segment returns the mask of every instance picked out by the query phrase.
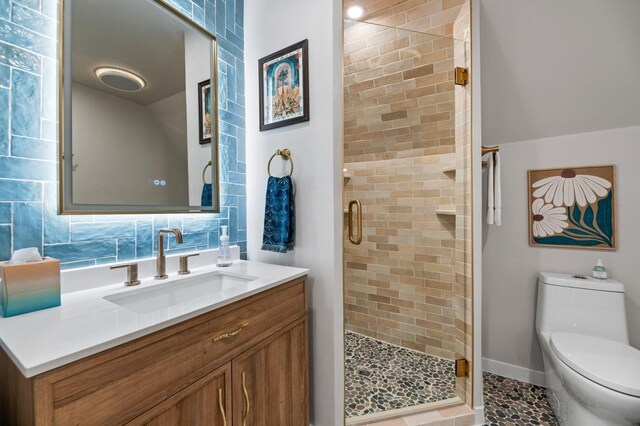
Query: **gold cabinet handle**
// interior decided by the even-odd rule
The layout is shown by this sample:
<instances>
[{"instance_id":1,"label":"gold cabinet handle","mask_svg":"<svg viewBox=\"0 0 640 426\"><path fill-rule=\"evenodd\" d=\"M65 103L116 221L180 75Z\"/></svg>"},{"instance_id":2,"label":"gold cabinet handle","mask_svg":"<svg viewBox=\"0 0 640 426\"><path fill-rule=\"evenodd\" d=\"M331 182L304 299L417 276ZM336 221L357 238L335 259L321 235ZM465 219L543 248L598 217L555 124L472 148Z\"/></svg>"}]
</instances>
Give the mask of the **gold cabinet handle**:
<instances>
[{"instance_id":1,"label":"gold cabinet handle","mask_svg":"<svg viewBox=\"0 0 640 426\"><path fill-rule=\"evenodd\" d=\"M249 322L243 322L243 323L239 325L239 327L235 330L234 331L222 334L213 338L213 342L217 342L221 340L227 339L235 336L238 334L245 328L249 325Z\"/></svg>"},{"instance_id":2,"label":"gold cabinet handle","mask_svg":"<svg viewBox=\"0 0 640 426\"><path fill-rule=\"evenodd\" d=\"M355 245L360 245L362 241L362 206L360 200L353 200L349 202L348 211L348 234L350 242ZM353 232L353 205L357 206L357 237L354 237Z\"/></svg>"},{"instance_id":3,"label":"gold cabinet handle","mask_svg":"<svg viewBox=\"0 0 640 426\"><path fill-rule=\"evenodd\" d=\"M223 401L223 390L220 388L218 388L218 400L219 408L222 418L223 422L223 426L227 426L226 414Z\"/></svg>"},{"instance_id":4,"label":"gold cabinet handle","mask_svg":"<svg viewBox=\"0 0 640 426\"><path fill-rule=\"evenodd\" d=\"M246 374L244 371L242 374L242 388L244 396L245 402L245 410L243 410L242 419L242 426L246 426L246 421L249 413L250 407L250 402L249 397L246 386Z\"/></svg>"}]
</instances>

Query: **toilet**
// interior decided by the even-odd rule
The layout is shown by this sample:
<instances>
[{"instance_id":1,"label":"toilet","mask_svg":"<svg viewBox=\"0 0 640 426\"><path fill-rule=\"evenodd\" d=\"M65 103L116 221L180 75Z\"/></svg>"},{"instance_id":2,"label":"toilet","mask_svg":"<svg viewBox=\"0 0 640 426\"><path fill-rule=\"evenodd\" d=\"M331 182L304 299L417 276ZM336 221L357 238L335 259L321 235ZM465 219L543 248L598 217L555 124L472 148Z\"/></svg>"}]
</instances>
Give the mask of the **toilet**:
<instances>
[{"instance_id":1,"label":"toilet","mask_svg":"<svg viewBox=\"0 0 640 426\"><path fill-rule=\"evenodd\" d=\"M536 328L542 349L549 402L561 426L587 426L640 425L640 351L629 345L624 299L624 285L614 280L599 280L580 276L550 273L539 273Z\"/></svg>"}]
</instances>

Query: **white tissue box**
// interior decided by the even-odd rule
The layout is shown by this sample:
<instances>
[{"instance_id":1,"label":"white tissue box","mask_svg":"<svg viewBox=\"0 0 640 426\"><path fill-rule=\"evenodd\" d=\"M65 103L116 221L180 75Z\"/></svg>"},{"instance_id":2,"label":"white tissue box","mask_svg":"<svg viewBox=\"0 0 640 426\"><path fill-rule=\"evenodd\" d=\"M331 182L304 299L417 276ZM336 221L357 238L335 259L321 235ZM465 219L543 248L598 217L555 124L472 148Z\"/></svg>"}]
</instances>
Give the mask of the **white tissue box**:
<instances>
[{"instance_id":1,"label":"white tissue box","mask_svg":"<svg viewBox=\"0 0 640 426\"><path fill-rule=\"evenodd\" d=\"M5 317L9 317L43 309L59 306L61 302L60 283L60 261L52 258L44 258L40 261L15 264L7 262L0 262L0 314Z\"/></svg>"}]
</instances>

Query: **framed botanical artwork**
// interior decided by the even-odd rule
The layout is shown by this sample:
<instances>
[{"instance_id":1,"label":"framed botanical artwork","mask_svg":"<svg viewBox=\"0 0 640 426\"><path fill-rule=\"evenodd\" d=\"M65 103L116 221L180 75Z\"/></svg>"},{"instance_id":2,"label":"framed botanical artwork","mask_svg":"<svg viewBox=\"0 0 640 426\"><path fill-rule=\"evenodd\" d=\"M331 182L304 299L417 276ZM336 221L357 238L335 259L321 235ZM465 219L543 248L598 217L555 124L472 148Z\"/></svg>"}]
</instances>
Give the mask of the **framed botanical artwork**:
<instances>
[{"instance_id":1,"label":"framed botanical artwork","mask_svg":"<svg viewBox=\"0 0 640 426\"><path fill-rule=\"evenodd\" d=\"M308 66L308 39L300 42L259 60L260 120L260 132L297 123L309 121L310 117L309 113Z\"/></svg>"},{"instance_id":2,"label":"framed botanical artwork","mask_svg":"<svg viewBox=\"0 0 640 426\"><path fill-rule=\"evenodd\" d=\"M530 245L537 246L612 250L616 248L616 208L615 165L582 167L539 170L529 170L528 175L529 207L529 237Z\"/></svg>"},{"instance_id":3,"label":"framed botanical artwork","mask_svg":"<svg viewBox=\"0 0 640 426\"><path fill-rule=\"evenodd\" d=\"M213 130L212 120L211 101L212 93L210 80L206 80L199 83L198 88L199 116L199 140L200 144L211 143Z\"/></svg>"}]
</instances>

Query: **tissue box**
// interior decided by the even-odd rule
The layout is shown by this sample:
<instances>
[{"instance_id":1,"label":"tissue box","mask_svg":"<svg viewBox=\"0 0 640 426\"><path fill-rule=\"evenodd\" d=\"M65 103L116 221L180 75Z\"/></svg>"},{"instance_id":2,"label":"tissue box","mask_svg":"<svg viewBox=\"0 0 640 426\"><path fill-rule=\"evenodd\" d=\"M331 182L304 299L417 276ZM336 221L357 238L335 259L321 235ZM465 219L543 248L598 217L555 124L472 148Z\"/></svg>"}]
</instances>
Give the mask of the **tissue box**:
<instances>
[{"instance_id":1,"label":"tissue box","mask_svg":"<svg viewBox=\"0 0 640 426\"><path fill-rule=\"evenodd\" d=\"M42 261L13 264L6 262L0 263L0 312L4 318L61 305L60 280L60 264L59 260L44 257Z\"/></svg>"}]
</instances>

